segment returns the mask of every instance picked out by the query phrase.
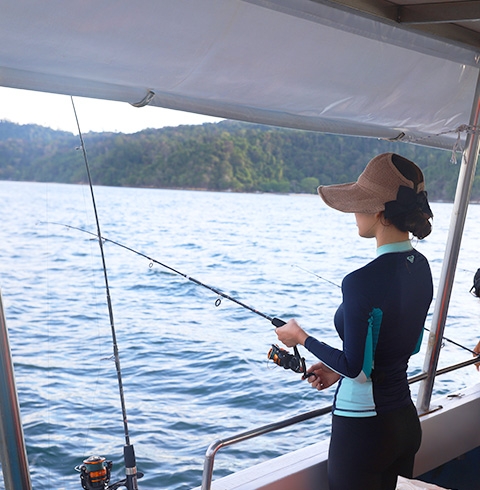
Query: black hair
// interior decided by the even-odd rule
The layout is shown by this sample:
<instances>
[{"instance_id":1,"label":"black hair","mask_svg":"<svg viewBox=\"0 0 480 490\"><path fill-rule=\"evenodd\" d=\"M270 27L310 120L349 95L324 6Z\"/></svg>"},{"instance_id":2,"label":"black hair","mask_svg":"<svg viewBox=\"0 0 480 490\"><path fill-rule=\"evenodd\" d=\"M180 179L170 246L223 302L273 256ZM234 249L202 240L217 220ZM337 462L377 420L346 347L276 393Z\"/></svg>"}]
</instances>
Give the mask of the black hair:
<instances>
[{"instance_id":1,"label":"black hair","mask_svg":"<svg viewBox=\"0 0 480 490\"><path fill-rule=\"evenodd\" d=\"M384 215L387 220L401 231L410 232L419 239L423 239L431 233L432 227L430 220L433 216L428 203L427 194L425 191L417 192L418 184L425 182L421 171L414 163L399 155L393 153L392 158L392 162L400 173L406 178L412 182L414 186L413 190L405 186L400 186L396 200L385 204L385 211Z\"/></svg>"}]
</instances>

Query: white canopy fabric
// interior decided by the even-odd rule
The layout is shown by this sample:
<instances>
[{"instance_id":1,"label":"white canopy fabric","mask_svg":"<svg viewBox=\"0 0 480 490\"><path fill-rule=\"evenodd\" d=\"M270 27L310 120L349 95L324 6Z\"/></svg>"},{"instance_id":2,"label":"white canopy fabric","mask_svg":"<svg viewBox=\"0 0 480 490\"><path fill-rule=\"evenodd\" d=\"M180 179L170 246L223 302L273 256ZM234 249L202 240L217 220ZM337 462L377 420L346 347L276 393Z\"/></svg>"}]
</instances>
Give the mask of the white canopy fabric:
<instances>
[{"instance_id":1,"label":"white canopy fabric","mask_svg":"<svg viewBox=\"0 0 480 490\"><path fill-rule=\"evenodd\" d=\"M457 44L328 2L305 0L125 0L85 0L74 2L67 0L20 0L3 2L0 17L0 86L137 103L153 92L152 105L234 119L317 131L388 138L402 137L425 145L451 148L457 136L454 130L469 122L478 74L479 53L476 48Z\"/></svg>"},{"instance_id":2,"label":"white canopy fabric","mask_svg":"<svg viewBox=\"0 0 480 490\"><path fill-rule=\"evenodd\" d=\"M398 478L396 490L448 490L448 489L429 483L418 480L412 480L399 476Z\"/></svg>"}]
</instances>

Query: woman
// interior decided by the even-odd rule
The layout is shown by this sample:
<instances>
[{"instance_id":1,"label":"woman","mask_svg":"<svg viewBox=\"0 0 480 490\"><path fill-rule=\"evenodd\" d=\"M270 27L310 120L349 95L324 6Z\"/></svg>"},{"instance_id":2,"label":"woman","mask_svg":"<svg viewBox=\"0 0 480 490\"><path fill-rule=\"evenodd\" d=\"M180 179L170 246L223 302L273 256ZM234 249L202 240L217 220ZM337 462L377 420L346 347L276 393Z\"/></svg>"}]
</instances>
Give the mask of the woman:
<instances>
[{"instance_id":1,"label":"woman","mask_svg":"<svg viewBox=\"0 0 480 490\"><path fill-rule=\"evenodd\" d=\"M375 238L377 243L377 258L365 266L347 275L342 282L343 301L335 315L335 326L343 342L343 350L335 349L309 335L292 319L284 326L276 330L279 340L290 348L300 343L322 361L308 369L316 375L308 378L313 387L322 390L339 381L334 402L328 469L330 490L395 490L398 475L412 478L414 458L421 442L421 429L416 410L411 400L406 371L409 357L419 350L425 321L433 294L431 272L426 258L411 246L409 232L421 240L430 233L432 213L428 204L422 172L414 163L396 154L386 153L373 158L355 183L319 187L318 192L327 205L340 211L355 214L359 235L366 238Z\"/></svg>"}]
</instances>

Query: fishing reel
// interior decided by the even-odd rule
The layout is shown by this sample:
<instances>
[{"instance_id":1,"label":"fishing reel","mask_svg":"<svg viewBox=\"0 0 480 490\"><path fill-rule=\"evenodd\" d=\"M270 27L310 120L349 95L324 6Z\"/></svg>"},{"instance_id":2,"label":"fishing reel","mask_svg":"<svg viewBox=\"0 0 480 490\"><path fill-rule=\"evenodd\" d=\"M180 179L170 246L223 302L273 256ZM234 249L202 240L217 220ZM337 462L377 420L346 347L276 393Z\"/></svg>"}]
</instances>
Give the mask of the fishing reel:
<instances>
[{"instance_id":1,"label":"fishing reel","mask_svg":"<svg viewBox=\"0 0 480 490\"><path fill-rule=\"evenodd\" d=\"M313 373L307 373L306 366L304 358L300 356L299 352L296 346L294 348L294 354L292 354L286 350L277 346L279 345L272 344L272 348L270 350L268 354L268 359L271 359L276 364L288 370L288 369L293 371L297 373L303 373L302 379L305 379L315 374Z\"/></svg>"},{"instance_id":2,"label":"fishing reel","mask_svg":"<svg viewBox=\"0 0 480 490\"><path fill-rule=\"evenodd\" d=\"M132 446L125 446L127 449L128 463L134 468L127 468L127 477L124 479L109 485L112 467L113 465L112 461L106 461L104 457L98 456L91 456L82 462L84 464L74 467L80 474L81 483L84 490L116 490L121 487L125 487L128 489L138 489L137 480L143 477L143 473L136 471L135 463L131 459L133 452Z\"/></svg>"},{"instance_id":3,"label":"fishing reel","mask_svg":"<svg viewBox=\"0 0 480 490\"><path fill-rule=\"evenodd\" d=\"M111 470L113 465L112 461L106 461L104 457L96 456L90 456L89 458L83 461L83 465L75 467L80 473L82 488L86 490L96 490L100 489L105 490L110 480Z\"/></svg>"},{"instance_id":4,"label":"fishing reel","mask_svg":"<svg viewBox=\"0 0 480 490\"><path fill-rule=\"evenodd\" d=\"M276 364L284 368L285 369L289 369L293 371L298 373L302 373L301 357L292 354L286 350L277 346L279 345L272 344L272 348L270 350L268 354L268 359L271 359Z\"/></svg>"}]
</instances>

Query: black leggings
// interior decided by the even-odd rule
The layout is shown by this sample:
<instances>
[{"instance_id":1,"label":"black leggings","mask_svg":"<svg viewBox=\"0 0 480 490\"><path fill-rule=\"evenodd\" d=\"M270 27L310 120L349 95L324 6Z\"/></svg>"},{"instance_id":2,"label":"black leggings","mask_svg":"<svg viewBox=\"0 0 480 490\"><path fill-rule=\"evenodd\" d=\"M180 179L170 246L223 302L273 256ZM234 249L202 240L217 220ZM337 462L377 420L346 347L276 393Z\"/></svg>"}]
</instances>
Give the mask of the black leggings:
<instances>
[{"instance_id":1,"label":"black leggings","mask_svg":"<svg viewBox=\"0 0 480 490\"><path fill-rule=\"evenodd\" d=\"M328 468L329 490L395 490L398 475L410 478L412 477L415 454L419 450L421 439L421 428L415 407L412 404L406 407L372 417L359 418L345 417L334 415L332 421L332 433L329 451Z\"/></svg>"}]
</instances>

